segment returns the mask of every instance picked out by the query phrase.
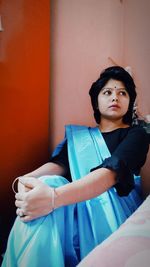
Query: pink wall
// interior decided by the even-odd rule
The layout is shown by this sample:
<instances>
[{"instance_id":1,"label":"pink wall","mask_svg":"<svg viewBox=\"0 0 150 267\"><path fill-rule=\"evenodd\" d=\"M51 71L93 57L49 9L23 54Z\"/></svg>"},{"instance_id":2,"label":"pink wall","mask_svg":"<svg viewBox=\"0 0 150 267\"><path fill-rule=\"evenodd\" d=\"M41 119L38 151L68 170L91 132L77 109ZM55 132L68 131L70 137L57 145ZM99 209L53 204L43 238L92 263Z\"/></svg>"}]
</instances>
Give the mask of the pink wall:
<instances>
[{"instance_id":1,"label":"pink wall","mask_svg":"<svg viewBox=\"0 0 150 267\"><path fill-rule=\"evenodd\" d=\"M150 83L150 76L149 72L150 66L150 36L149 32L150 22L150 0L144 0L143 1L137 0L125 0L124 3L125 10L124 11L124 49L123 47L124 55L124 65L131 65L133 70L134 76L137 84L138 98L138 102L140 111L143 115L150 114L150 103L149 105L150 93L149 87Z\"/></svg>"},{"instance_id":2,"label":"pink wall","mask_svg":"<svg viewBox=\"0 0 150 267\"><path fill-rule=\"evenodd\" d=\"M141 1L137 0L128 0L124 1L116 0L61 0L51 0L52 21L51 47L52 55L52 74L51 113L51 128L52 135L50 138L53 148L63 137L64 131L64 125L69 123L88 124L92 125L95 124L92 114L88 92L92 82L98 77L100 71L104 68L112 64L108 59L109 56L118 64L125 66L131 66L137 86L137 90L139 95L138 102L140 110L143 115L150 113L149 106L149 86L150 82L149 67L150 48L149 25L149 20L150 0L145 0Z\"/></svg>"},{"instance_id":3,"label":"pink wall","mask_svg":"<svg viewBox=\"0 0 150 267\"><path fill-rule=\"evenodd\" d=\"M92 82L97 79L101 70L110 64L108 57L112 57L118 64L122 64L123 54L123 7L119 0L110 0L105 1L95 0L82 0L78 1L70 0L54 0L51 5L52 17L52 31L51 35L52 49L52 69L51 112L51 120L52 136L50 136L53 147L63 138L64 132L64 125L69 123L90 125L95 124L92 113L88 92Z\"/></svg>"}]
</instances>

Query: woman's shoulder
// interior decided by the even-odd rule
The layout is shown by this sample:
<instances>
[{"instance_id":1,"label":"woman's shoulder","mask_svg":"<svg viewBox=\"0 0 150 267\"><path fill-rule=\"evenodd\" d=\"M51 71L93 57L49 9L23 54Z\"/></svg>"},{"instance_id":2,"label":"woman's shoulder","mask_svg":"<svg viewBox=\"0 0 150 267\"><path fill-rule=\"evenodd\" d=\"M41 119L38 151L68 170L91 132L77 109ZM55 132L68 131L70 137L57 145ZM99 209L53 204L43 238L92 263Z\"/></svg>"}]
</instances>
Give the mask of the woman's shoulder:
<instances>
[{"instance_id":1,"label":"woman's shoulder","mask_svg":"<svg viewBox=\"0 0 150 267\"><path fill-rule=\"evenodd\" d=\"M140 147L140 144L148 150L149 146L149 136L145 129L141 126L137 125L134 125L130 127L129 126L128 131L126 135L126 139L129 141L130 145L131 143L134 144L138 144Z\"/></svg>"},{"instance_id":2,"label":"woman's shoulder","mask_svg":"<svg viewBox=\"0 0 150 267\"><path fill-rule=\"evenodd\" d=\"M143 143L143 145L149 146L149 137L146 131L143 127L136 125L132 125L134 126L131 126L123 128L119 128L110 132L104 133L102 133L105 139L106 138L111 138L112 140L112 141L117 138L118 140L123 141L123 140L127 142L128 144L128 140L130 144L132 142L135 143L139 143L137 142Z\"/></svg>"},{"instance_id":3,"label":"woman's shoulder","mask_svg":"<svg viewBox=\"0 0 150 267\"><path fill-rule=\"evenodd\" d=\"M145 128L139 125L132 125L134 126L130 126L128 129L129 133L131 133L143 136L148 137L148 135L145 129L143 129Z\"/></svg>"}]
</instances>

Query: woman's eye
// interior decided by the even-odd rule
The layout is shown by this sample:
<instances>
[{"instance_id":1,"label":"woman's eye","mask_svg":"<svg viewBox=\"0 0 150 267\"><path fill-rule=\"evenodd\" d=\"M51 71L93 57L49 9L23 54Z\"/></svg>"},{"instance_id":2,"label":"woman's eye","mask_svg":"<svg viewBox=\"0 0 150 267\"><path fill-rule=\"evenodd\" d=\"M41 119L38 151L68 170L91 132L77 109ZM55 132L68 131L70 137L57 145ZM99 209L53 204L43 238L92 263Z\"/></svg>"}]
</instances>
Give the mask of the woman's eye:
<instances>
[{"instance_id":1,"label":"woman's eye","mask_svg":"<svg viewBox=\"0 0 150 267\"><path fill-rule=\"evenodd\" d=\"M127 95L126 91L120 91L120 95L126 96Z\"/></svg>"},{"instance_id":2,"label":"woman's eye","mask_svg":"<svg viewBox=\"0 0 150 267\"><path fill-rule=\"evenodd\" d=\"M111 93L111 91L109 90L107 90L102 93L105 95L110 95Z\"/></svg>"}]
</instances>

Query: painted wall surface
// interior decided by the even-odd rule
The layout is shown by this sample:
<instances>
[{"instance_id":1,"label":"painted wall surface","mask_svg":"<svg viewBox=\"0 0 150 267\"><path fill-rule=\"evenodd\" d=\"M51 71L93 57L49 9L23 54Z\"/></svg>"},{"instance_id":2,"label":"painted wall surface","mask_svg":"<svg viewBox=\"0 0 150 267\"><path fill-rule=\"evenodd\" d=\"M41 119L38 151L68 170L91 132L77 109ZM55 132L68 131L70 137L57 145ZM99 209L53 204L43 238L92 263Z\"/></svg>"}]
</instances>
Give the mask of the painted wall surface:
<instances>
[{"instance_id":1,"label":"painted wall surface","mask_svg":"<svg viewBox=\"0 0 150 267\"><path fill-rule=\"evenodd\" d=\"M124 3L124 49L123 47L124 55L124 65L128 65L132 66L134 76L136 81L138 94L138 100L139 110L144 117L146 114L150 114L150 92L149 88L150 82L150 76L149 72L150 66L150 33L149 29L150 25L150 0L144 0L143 1L137 0L125 0Z\"/></svg>"},{"instance_id":2,"label":"painted wall surface","mask_svg":"<svg viewBox=\"0 0 150 267\"><path fill-rule=\"evenodd\" d=\"M51 102L51 113L52 115L51 124L53 136L49 136L54 148L54 146L64 137L64 125L72 123L76 124L95 125L88 93L92 83L97 79L101 71L106 67L113 64L108 59L108 57L112 57L118 64L122 64L123 56L123 6L120 1L116 0L98 1L100 0L60 0L51 1L51 16L52 20L51 24L51 55L52 59Z\"/></svg>"},{"instance_id":3,"label":"painted wall surface","mask_svg":"<svg viewBox=\"0 0 150 267\"><path fill-rule=\"evenodd\" d=\"M107 57L111 57L117 64L124 66L131 66L134 78L137 85L139 110L144 115L149 114L150 110L149 99L150 95L149 88L150 78L149 74L150 50L150 36L149 31L150 19L149 15L150 5L150 1L130 0L123 1L117 0L108 0L104 1L94 0L57 0L51 1L52 22L51 29L52 33L51 37L52 65L52 79L51 112L52 116L51 125L54 137L50 137L54 147L63 137L64 130L63 126L68 123L91 124L95 124L92 114L88 92L92 82L96 79L102 69L113 64Z\"/></svg>"},{"instance_id":4,"label":"painted wall surface","mask_svg":"<svg viewBox=\"0 0 150 267\"><path fill-rule=\"evenodd\" d=\"M34 169L43 163L48 160L49 154L49 78L50 74L49 61L49 54L50 44L49 40L50 14L50 4L48 0L39 1L27 0L0 0L0 13L2 20L2 25L4 30L0 33L0 151L1 149L0 158L0 201L1 205L0 214L0 225L7 227L12 217L14 206L14 194L12 193L11 184L14 178L18 176L26 173ZM4 236L6 230L0 227Z\"/></svg>"}]
</instances>

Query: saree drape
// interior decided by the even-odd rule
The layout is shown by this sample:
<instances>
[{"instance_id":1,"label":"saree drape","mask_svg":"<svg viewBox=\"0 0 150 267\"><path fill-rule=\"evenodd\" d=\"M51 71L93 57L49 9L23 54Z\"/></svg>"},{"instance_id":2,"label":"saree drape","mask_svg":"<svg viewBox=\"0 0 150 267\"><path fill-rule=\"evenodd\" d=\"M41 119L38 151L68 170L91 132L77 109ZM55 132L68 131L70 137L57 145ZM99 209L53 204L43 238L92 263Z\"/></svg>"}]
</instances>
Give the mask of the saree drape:
<instances>
[{"instance_id":1,"label":"saree drape","mask_svg":"<svg viewBox=\"0 0 150 267\"><path fill-rule=\"evenodd\" d=\"M74 267L95 247L108 237L112 233L133 213L142 202L140 191L140 176L135 176L135 189L126 197L119 197L114 187L97 197L80 203L59 208L47 215L27 223L24 223L17 217L9 237L7 248L2 265L2 267ZM92 168L101 164L104 159L111 156L102 135L97 127L93 128L82 126L68 125L65 132L68 145L68 153L71 175L73 181L81 178L87 174ZM38 178L50 186L55 187L59 187L69 182L64 177L53 175ZM62 146L63 142L55 149L54 154L58 153Z\"/></svg>"}]
</instances>

